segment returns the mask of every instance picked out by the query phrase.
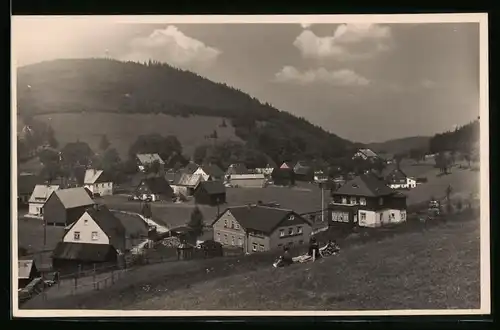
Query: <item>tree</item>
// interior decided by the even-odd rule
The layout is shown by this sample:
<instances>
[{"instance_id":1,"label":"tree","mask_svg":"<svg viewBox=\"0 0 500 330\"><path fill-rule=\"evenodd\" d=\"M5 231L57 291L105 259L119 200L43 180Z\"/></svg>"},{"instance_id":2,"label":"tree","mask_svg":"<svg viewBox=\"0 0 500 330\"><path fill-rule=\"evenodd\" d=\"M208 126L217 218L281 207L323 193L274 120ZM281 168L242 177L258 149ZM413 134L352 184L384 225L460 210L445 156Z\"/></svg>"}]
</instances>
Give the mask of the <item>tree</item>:
<instances>
[{"instance_id":1,"label":"tree","mask_svg":"<svg viewBox=\"0 0 500 330\"><path fill-rule=\"evenodd\" d=\"M72 167L77 165L81 165L86 166L91 164L91 161L94 154L92 150L87 143L78 141L66 144L61 151L63 161L67 164Z\"/></svg>"},{"instance_id":2,"label":"tree","mask_svg":"<svg viewBox=\"0 0 500 330\"><path fill-rule=\"evenodd\" d=\"M38 155L40 162L44 165L50 164L51 163L55 163L59 162L60 156L59 152L53 149L50 149L46 148L48 149L43 149Z\"/></svg>"},{"instance_id":3,"label":"tree","mask_svg":"<svg viewBox=\"0 0 500 330\"><path fill-rule=\"evenodd\" d=\"M102 151L104 151L108 149L111 144L108 139L106 134L103 134L100 141L99 145L99 149Z\"/></svg>"},{"instance_id":4,"label":"tree","mask_svg":"<svg viewBox=\"0 0 500 330\"><path fill-rule=\"evenodd\" d=\"M58 141L56 140L54 131L50 125L49 127L48 125L46 134L47 136L47 141L50 147L55 148L57 148L59 145Z\"/></svg>"},{"instance_id":5,"label":"tree","mask_svg":"<svg viewBox=\"0 0 500 330\"><path fill-rule=\"evenodd\" d=\"M160 162L157 159L147 166L146 172L149 173L157 175L160 172L161 166Z\"/></svg>"},{"instance_id":6,"label":"tree","mask_svg":"<svg viewBox=\"0 0 500 330\"><path fill-rule=\"evenodd\" d=\"M394 159L396 163L396 166L399 170L400 166L400 165L404 157L404 155L400 153L394 155Z\"/></svg>"},{"instance_id":7,"label":"tree","mask_svg":"<svg viewBox=\"0 0 500 330\"><path fill-rule=\"evenodd\" d=\"M190 220L187 225L190 229L191 227L194 236L197 237L201 236L203 234L203 230L204 222L203 215L201 211L198 206L197 207L196 205L191 214Z\"/></svg>"},{"instance_id":8,"label":"tree","mask_svg":"<svg viewBox=\"0 0 500 330\"><path fill-rule=\"evenodd\" d=\"M148 134L146 135L140 135L133 144L129 147L129 157L134 159L136 154L145 153L155 153L159 154L161 158L165 160L175 153L182 155L182 145L175 136L171 135L164 137L158 134Z\"/></svg>"},{"instance_id":9,"label":"tree","mask_svg":"<svg viewBox=\"0 0 500 330\"><path fill-rule=\"evenodd\" d=\"M471 157L469 153L466 153L464 156L465 161L468 163L468 166L470 169L471 165Z\"/></svg>"},{"instance_id":10,"label":"tree","mask_svg":"<svg viewBox=\"0 0 500 330\"><path fill-rule=\"evenodd\" d=\"M423 150L414 148L409 151L409 157L415 161L415 162L419 163L424 157L425 153Z\"/></svg>"},{"instance_id":11,"label":"tree","mask_svg":"<svg viewBox=\"0 0 500 330\"><path fill-rule=\"evenodd\" d=\"M61 167L60 163L56 162L47 162L49 163L45 163L40 173L43 178L48 181L49 184L55 180L59 177L63 175L62 167Z\"/></svg>"}]
</instances>

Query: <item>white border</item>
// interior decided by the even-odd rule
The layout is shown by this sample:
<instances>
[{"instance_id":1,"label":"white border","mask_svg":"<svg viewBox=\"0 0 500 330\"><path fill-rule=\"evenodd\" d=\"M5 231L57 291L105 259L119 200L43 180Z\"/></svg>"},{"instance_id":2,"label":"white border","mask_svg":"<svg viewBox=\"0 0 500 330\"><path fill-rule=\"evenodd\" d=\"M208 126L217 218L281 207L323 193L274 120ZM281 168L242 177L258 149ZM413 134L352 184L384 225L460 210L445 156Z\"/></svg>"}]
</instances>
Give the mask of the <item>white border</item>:
<instances>
[{"instance_id":1,"label":"white border","mask_svg":"<svg viewBox=\"0 0 500 330\"><path fill-rule=\"evenodd\" d=\"M159 16L155 15L141 16L12 16L12 31L16 22L30 20L51 19L64 20L88 23L100 22L114 24L120 23L155 24L190 24L194 23L213 24L242 24L282 23L295 24L376 23L394 24L423 23L480 23L480 120L481 130L480 137L481 219L480 231L481 239L481 308L469 310L386 310L364 311L200 311L169 311L71 310L22 310L18 309L17 282L13 279L17 278L17 223L17 199L12 196L17 196L17 164L15 156L17 152L16 139L17 124L16 79L15 47L12 43L11 52L12 63L11 68L12 85L11 134L11 176L12 243L11 247L12 255L12 309L14 317L84 317L97 316L101 317L180 316L382 316L421 315L485 315L491 312L489 200L489 140L488 41L488 16L484 13L474 13L470 14L430 14L390 15L258 15L211 15L183 16Z\"/></svg>"}]
</instances>

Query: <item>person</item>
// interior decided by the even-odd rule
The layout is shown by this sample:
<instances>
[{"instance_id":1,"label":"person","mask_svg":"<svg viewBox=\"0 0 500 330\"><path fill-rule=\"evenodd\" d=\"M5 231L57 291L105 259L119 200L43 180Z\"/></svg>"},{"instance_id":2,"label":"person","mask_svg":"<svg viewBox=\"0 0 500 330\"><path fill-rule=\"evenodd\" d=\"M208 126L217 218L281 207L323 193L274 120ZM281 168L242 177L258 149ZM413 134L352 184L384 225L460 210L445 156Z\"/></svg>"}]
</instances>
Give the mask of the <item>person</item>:
<instances>
[{"instance_id":1,"label":"person","mask_svg":"<svg viewBox=\"0 0 500 330\"><path fill-rule=\"evenodd\" d=\"M309 256L313 256L313 251L315 251L315 256L316 258L320 258L320 255L319 246L315 237L312 237L310 241L309 248Z\"/></svg>"},{"instance_id":2,"label":"person","mask_svg":"<svg viewBox=\"0 0 500 330\"><path fill-rule=\"evenodd\" d=\"M293 263L293 260L290 254L289 249L288 247L284 247L284 252L282 258L284 265L289 265Z\"/></svg>"}]
</instances>

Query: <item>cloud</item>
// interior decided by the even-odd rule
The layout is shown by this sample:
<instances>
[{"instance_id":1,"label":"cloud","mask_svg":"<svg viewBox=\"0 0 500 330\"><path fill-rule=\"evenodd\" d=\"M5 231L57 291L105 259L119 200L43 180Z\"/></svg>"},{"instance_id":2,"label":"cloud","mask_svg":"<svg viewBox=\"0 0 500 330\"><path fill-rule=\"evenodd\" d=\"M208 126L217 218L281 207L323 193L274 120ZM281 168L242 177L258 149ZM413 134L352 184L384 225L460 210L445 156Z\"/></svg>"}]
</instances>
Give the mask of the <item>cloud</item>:
<instances>
[{"instance_id":1,"label":"cloud","mask_svg":"<svg viewBox=\"0 0 500 330\"><path fill-rule=\"evenodd\" d=\"M371 82L366 78L359 75L352 70L344 69L333 71L329 71L324 68L312 69L301 72L292 66L284 66L282 70L275 74L274 81L281 83L291 83L301 85L307 85L315 83L320 83L329 84L337 86L366 86Z\"/></svg>"},{"instance_id":2,"label":"cloud","mask_svg":"<svg viewBox=\"0 0 500 330\"><path fill-rule=\"evenodd\" d=\"M124 56L123 60L142 61L154 60L171 64L171 65L186 69L203 69L209 67L215 62L221 53L220 50L206 45L200 41L185 35L176 26L168 26L167 28L154 30L149 36L132 40L131 45L131 52Z\"/></svg>"},{"instance_id":3,"label":"cloud","mask_svg":"<svg viewBox=\"0 0 500 330\"><path fill-rule=\"evenodd\" d=\"M333 58L340 60L361 59L370 58L379 53L390 49L392 38L390 27L376 24L343 24L337 27L337 28L332 36L319 37L310 30L304 30L296 39L292 45L299 49L303 57L316 59Z\"/></svg>"}]
</instances>

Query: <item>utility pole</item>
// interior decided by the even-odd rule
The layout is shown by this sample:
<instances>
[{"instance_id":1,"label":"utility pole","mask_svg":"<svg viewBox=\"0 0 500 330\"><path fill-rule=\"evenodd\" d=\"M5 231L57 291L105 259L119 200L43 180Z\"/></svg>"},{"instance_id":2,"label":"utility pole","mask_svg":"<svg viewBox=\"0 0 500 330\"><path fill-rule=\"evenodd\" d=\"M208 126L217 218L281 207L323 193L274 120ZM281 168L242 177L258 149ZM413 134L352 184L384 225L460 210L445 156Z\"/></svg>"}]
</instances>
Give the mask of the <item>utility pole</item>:
<instances>
[{"instance_id":1,"label":"utility pole","mask_svg":"<svg viewBox=\"0 0 500 330\"><path fill-rule=\"evenodd\" d=\"M324 223L324 184L322 183L320 183L321 191L321 215L322 223Z\"/></svg>"}]
</instances>

